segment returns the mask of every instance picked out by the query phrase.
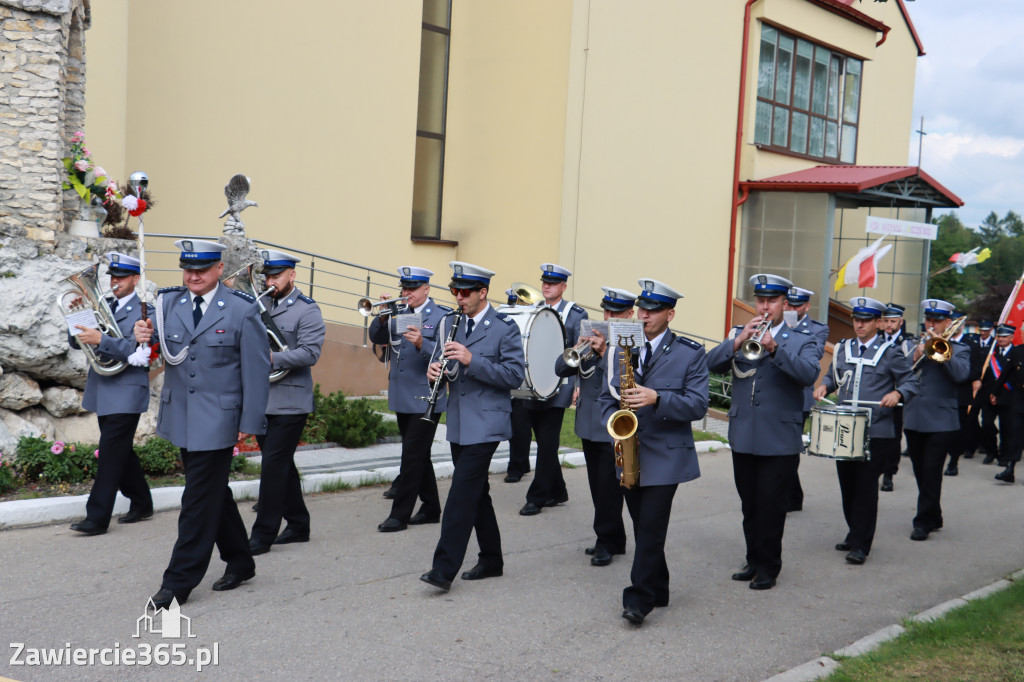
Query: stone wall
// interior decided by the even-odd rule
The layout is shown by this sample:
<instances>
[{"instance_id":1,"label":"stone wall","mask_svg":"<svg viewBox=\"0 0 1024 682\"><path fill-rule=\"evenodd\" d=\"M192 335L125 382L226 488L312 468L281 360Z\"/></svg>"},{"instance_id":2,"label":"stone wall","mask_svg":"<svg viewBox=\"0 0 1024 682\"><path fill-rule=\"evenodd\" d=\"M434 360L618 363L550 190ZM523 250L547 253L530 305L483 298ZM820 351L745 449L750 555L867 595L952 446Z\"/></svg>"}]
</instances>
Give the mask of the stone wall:
<instances>
[{"instance_id":1,"label":"stone wall","mask_svg":"<svg viewBox=\"0 0 1024 682\"><path fill-rule=\"evenodd\" d=\"M63 189L63 162L70 135L84 126L85 57L84 32L90 21L89 0L0 0L0 229L21 228L14 231L34 239L53 241L77 208L77 198L73 193L66 207Z\"/></svg>"}]
</instances>

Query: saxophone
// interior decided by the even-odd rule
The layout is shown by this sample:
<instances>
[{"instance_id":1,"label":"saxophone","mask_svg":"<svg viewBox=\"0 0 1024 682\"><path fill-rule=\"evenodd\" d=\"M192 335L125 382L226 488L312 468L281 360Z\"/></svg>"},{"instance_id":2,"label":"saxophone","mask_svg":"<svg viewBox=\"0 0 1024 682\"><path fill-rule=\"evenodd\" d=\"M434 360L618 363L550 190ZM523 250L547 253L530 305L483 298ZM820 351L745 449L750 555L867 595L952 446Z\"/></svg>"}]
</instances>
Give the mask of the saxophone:
<instances>
[{"instance_id":1,"label":"saxophone","mask_svg":"<svg viewBox=\"0 0 1024 682\"><path fill-rule=\"evenodd\" d=\"M626 390L636 387L635 379L631 359L631 349L636 345L632 337L619 338L618 345L623 351L619 360L620 372L620 409L612 414L607 423L607 431L614 440L614 449L616 460L616 466L622 469L620 485L628 489L636 487L639 481L638 439L637 435L638 421L636 415L626 404L622 396Z\"/></svg>"}]
</instances>

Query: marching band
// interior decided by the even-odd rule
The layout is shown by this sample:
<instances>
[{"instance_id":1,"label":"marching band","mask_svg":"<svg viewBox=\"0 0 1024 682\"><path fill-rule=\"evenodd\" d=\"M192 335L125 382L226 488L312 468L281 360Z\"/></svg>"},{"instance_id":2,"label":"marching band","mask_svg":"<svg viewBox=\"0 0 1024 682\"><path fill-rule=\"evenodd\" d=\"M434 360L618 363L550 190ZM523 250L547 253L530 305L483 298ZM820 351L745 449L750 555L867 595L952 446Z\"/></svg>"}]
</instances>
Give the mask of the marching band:
<instances>
[{"instance_id":1,"label":"marching band","mask_svg":"<svg viewBox=\"0 0 1024 682\"><path fill-rule=\"evenodd\" d=\"M420 580L446 593L461 570L474 529L479 547L476 565L460 575L470 581L502 576L504 567L498 517L489 492L489 466L501 440L513 444L506 480L514 483L530 470L528 448L532 430L538 441L537 464L521 515L532 515L569 499L556 455L564 409L575 405L575 433L582 441L593 508L594 545L586 549L592 566L605 567L628 550L622 506L632 519L634 554L621 616L634 626L671 600L665 542L677 486L701 476L690 423L705 417L709 403L709 371L726 376L732 387L728 437L746 547L745 563L731 578L759 591L774 588L780 576L786 514L803 506L797 469L802 453L834 459L848 533L835 547L853 565L865 564L875 536L879 491L892 491L904 434L919 494L910 539L921 542L943 527L942 476L956 476L958 459L972 457L978 444L1005 468L995 478L1012 484L1024 444L1024 430L1015 426L1024 410L1024 352L1012 344L1013 326L982 321L980 337L964 334L953 304L933 298L920 302L927 325L919 339L904 333L903 306L862 296L850 300L853 336L827 346L829 327L807 316L811 292L776 274L762 273L749 278L756 304L752 318L712 349L669 329L683 294L656 279L641 278L639 296L621 288L602 287L602 320L590 321L584 307L563 299L570 270L551 262L541 265L542 293L515 283L507 306L494 307L487 299L494 271L454 260L449 287L458 309L439 304L430 295L431 270L399 266L399 296L358 302L388 375L388 402L402 433L401 473L381 532L403 531L410 525L440 524L431 566ZM99 415L104 455L86 517L70 527L86 536L106 532L117 487L132 498L131 510L119 522L132 523L151 517L153 503L129 448L148 385L147 371L127 364L134 343L156 342L167 367L156 432L180 448L187 475L174 548L153 605L183 604L204 577L216 546L227 567L212 589L227 591L255 577L255 557L277 545L309 541L311 525L293 458L313 401L311 369L320 357L326 329L319 306L295 286L296 255L262 250L265 292L223 278L222 243L179 239L183 286L162 289L152 310L134 297L140 263L128 254L107 253L114 298L104 299L92 280L75 280L75 305L83 298L116 321L117 331L80 328L69 344L86 351L91 366L84 405ZM255 434L263 452L259 514L248 535L227 483L233 445L244 434ZM447 500L440 499L429 451L443 414L454 468Z\"/></svg>"}]
</instances>

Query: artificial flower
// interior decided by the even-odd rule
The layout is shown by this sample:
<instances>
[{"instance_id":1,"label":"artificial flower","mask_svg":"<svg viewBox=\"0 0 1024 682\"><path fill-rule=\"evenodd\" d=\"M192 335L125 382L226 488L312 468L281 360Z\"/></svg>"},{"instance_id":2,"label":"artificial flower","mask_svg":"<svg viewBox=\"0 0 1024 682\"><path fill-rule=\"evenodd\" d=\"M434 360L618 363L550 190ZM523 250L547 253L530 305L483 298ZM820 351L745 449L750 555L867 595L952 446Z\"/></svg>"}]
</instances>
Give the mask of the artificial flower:
<instances>
[{"instance_id":1,"label":"artificial flower","mask_svg":"<svg viewBox=\"0 0 1024 682\"><path fill-rule=\"evenodd\" d=\"M129 211L130 213L138 208L139 199L136 196L130 194L122 198L121 203L122 207Z\"/></svg>"},{"instance_id":2,"label":"artificial flower","mask_svg":"<svg viewBox=\"0 0 1024 682\"><path fill-rule=\"evenodd\" d=\"M233 450L233 457L237 457L239 455L240 451L238 447L236 445Z\"/></svg>"},{"instance_id":3,"label":"artificial flower","mask_svg":"<svg viewBox=\"0 0 1024 682\"><path fill-rule=\"evenodd\" d=\"M95 451L94 449L94 457L98 459L99 457L99 452L97 448Z\"/></svg>"},{"instance_id":4,"label":"artificial flower","mask_svg":"<svg viewBox=\"0 0 1024 682\"><path fill-rule=\"evenodd\" d=\"M85 171L89 170L89 161L86 159L80 159L74 163L74 168L79 171Z\"/></svg>"},{"instance_id":5,"label":"artificial flower","mask_svg":"<svg viewBox=\"0 0 1024 682\"><path fill-rule=\"evenodd\" d=\"M146 211L147 207L147 202L143 199L138 199L136 208L132 210L129 210L129 214L133 217L137 217Z\"/></svg>"}]
</instances>

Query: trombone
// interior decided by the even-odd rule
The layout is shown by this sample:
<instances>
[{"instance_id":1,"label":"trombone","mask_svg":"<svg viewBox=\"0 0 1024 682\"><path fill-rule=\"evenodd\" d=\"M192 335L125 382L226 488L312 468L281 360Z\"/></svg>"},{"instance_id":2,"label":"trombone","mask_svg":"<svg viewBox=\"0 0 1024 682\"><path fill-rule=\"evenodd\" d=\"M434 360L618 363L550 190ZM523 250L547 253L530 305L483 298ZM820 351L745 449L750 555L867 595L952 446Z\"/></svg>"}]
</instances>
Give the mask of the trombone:
<instances>
[{"instance_id":1,"label":"trombone","mask_svg":"<svg viewBox=\"0 0 1024 682\"><path fill-rule=\"evenodd\" d=\"M966 322L966 315L953 321L942 334L936 334L930 331L926 331L927 336L922 355L912 366L913 371L926 357L937 363L946 363L952 358L953 351L950 339L958 333Z\"/></svg>"},{"instance_id":2,"label":"trombone","mask_svg":"<svg viewBox=\"0 0 1024 682\"><path fill-rule=\"evenodd\" d=\"M740 348L741 355L748 361L755 361L760 358L764 351L762 340L771 326L771 318L766 315L758 324L754 331L753 336L742 344Z\"/></svg>"},{"instance_id":3,"label":"trombone","mask_svg":"<svg viewBox=\"0 0 1024 682\"><path fill-rule=\"evenodd\" d=\"M387 299L374 302L370 299L365 297L358 300L356 309L363 317L373 317L387 315L398 314L408 309L408 297L402 297L394 299ZM380 307L379 311L374 309Z\"/></svg>"}]
</instances>

